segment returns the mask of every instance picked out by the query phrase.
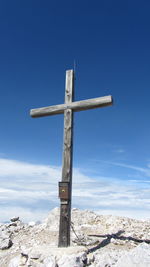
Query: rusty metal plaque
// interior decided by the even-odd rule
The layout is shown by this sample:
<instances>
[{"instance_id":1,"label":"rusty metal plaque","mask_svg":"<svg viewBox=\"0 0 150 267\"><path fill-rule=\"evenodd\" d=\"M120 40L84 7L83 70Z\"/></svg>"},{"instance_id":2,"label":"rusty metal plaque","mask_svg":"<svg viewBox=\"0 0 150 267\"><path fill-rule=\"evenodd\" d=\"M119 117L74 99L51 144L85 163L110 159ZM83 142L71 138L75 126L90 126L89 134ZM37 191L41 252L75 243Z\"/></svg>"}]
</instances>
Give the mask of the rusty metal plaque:
<instances>
[{"instance_id":1,"label":"rusty metal plaque","mask_svg":"<svg viewBox=\"0 0 150 267\"><path fill-rule=\"evenodd\" d=\"M68 200L69 198L69 191L70 183L68 182L59 182L59 198L64 200Z\"/></svg>"}]
</instances>

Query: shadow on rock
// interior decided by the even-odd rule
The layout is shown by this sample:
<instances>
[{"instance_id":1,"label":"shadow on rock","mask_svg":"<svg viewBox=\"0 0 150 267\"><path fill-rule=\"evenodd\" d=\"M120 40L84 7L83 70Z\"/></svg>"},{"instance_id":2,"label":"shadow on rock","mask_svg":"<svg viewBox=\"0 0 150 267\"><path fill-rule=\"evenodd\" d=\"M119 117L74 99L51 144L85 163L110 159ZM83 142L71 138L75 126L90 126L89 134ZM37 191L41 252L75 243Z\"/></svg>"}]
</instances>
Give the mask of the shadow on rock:
<instances>
[{"instance_id":1,"label":"shadow on rock","mask_svg":"<svg viewBox=\"0 0 150 267\"><path fill-rule=\"evenodd\" d=\"M127 237L122 235L125 231L121 230L116 233L114 234L109 235L111 234L101 235L89 235L87 236L96 237L105 238L104 240L97 245L92 248L89 249L88 252L89 253L93 252L101 248L106 246L111 243L111 240L112 238L116 240L131 241L138 243L145 243L150 244L150 240L144 239L140 239L134 238L130 236Z\"/></svg>"}]
</instances>

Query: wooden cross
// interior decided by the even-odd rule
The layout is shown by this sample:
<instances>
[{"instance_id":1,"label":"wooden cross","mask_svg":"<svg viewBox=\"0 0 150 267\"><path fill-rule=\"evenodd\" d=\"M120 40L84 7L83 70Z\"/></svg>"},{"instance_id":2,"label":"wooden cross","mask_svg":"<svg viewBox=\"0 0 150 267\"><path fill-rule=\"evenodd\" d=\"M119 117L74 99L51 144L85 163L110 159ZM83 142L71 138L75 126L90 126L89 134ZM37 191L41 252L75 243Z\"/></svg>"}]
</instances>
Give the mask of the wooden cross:
<instances>
[{"instance_id":1,"label":"wooden cross","mask_svg":"<svg viewBox=\"0 0 150 267\"><path fill-rule=\"evenodd\" d=\"M74 98L74 70L67 70L66 73L65 101L65 104L63 104L33 109L29 112L32 117L38 117L47 116L64 113L64 138L63 157L62 176L62 180L59 184L60 209L59 239L58 244L59 247L66 247L70 245L70 236L71 214L71 207L72 185L72 164L73 142L73 111L79 111L108 106L112 105L113 101L111 96L107 96L91 99L80 101L73 102Z\"/></svg>"}]
</instances>

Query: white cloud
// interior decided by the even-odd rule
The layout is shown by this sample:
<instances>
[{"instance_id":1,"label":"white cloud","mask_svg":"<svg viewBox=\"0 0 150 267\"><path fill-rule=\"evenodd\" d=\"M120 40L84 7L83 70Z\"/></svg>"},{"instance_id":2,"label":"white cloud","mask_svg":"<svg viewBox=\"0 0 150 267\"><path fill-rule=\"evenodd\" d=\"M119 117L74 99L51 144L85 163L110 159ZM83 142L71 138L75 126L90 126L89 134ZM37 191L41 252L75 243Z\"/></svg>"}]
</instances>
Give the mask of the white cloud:
<instances>
[{"instance_id":1,"label":"white cloud","mask_svg":"<svg viewBox=\"0 0 150 267\"><path fill-rule=\"evenodd\" d=\"M25 221L32 220L41 220L48 213L50 209L59 206L58 193L58 183L61 179L61 168L59 167L44 165L39 165L8 159L0 159L0 206L1 210L0 217L0 221L4 221L9 220L10 217L14 215L19 215L21 219ZM90 177L82 172L78 169L73 169L73 206L85 209L91 209L98 210L107 214L111 213L112 214L116 213L137 218L141 217L145 214L149 214L150 204L149 196L150 194L150 185L145 182L145 186L133 180L127 180L125 181L110 177ZM131 165L119 164L124 167L134 167Z\"/></svg>"},{"instance_id":2,"label":"white cloud","mask_svg":"<svg viewBox=\"0 0 150 267\"><path fill-rule=\"evenodd\" d=\"M125 150L120 148L121 149L117 149L113 151L119 154L125 153Z\"/></svg>"},{"instance_id":3,"label":"white cloud","mask_svg":"<svg viewBox=\"0 0 150 267\"><path fill-rule=\"evenodd\" d=\"M144 174L149 177L150 175L150 165L148 165L148 168L144 168L137 166L129 164L122 163L110 161L103 161L104 163L116 166L125 168L134 170Z\"/></svg>"},{"instance_id":4,"label":"white cloud","mask_svg":"<svg viewBox=\"0 0 150 267\"><path fill-rule=\"evenodd\" d=\"M51 167L44 165L36 165L24 162L16 161L18 160L5 159L1 158L0 161L0 175L1 177L10 176L21 177L25 176L32 177L38 176L39 178L39 174L42 177L48 177L54 179L52 178L57 176L55 175L59 175L60 177L60 168L56 167Z\"/></svg>"},{"instance_id":5,"label":"white cloud","mask_svg":"<svg viewBox=\"0 0 150 267\"><path fill-rule=\"evenodd\" d=\"M118 163L113 163L114 165L126 168L132 169L143 173L148 176L150 176L150 169L146 168L144 168L132 165L128 164Z\"/></svg>"},{"instance_id":6,"label":"white cloud","mask_svg":"<svg viewBox=\"0 0 150 267\"><path fill-rule=\"evenodd\" d=\"M3 217L1 216L0 218L5 222L9 221L9 219L17 215L18 216L19 214L20 219L24 218L24 222L35 221L35 222L41 220L39 221L43 221L47 216L47 212L46 211L41 209L37 210L35 209L33 213L33 210L28 208L28 209L24 207L24 208L19 206L15 206L10 208L9 205L8 207L4 207L6 208L2 210ZM9 218L8 216L9 213Z\"/></svg>"}]
</instances>

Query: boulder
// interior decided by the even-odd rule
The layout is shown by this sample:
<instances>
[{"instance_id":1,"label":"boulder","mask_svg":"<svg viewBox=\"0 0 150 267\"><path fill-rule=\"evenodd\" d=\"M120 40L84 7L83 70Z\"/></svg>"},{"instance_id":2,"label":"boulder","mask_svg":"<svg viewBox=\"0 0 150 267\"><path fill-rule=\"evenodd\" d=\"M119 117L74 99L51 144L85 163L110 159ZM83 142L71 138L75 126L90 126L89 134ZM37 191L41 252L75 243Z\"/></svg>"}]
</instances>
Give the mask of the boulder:
<instances>
[{"instance_id":1,"label":"boulder","mask_svg":"<svg viewBox=\"0 0 150 267\"><path fill-rule=\"evenodd\" d=\"M143 243L141 244L135 248L128 252L125 252L124 255L122 255L116 264L115 267L134 267L150 267L150 245L146 244L147 243Z\"/></svg>"},{"instance_id":2,"label":"boulder","mask_svg":"<svg viewBox=\"0 0 150 267\"><path fill-rule=\"evenodd\" d=\"M7 237L5 238L0 238L0 249L3 250L10 248L12 245L13 244L11 239Z\"/></svg>"},{"instance_id":3,"label":"boulder","mask_svg":"<svg viewBox=\"0 0 150 267\"><path fill-rule=\"evenodd\" d=\"M17 216L15 216L10 219L11 222L15 222L19 220L19 217Z\"/></svg>"}]
</instances>

